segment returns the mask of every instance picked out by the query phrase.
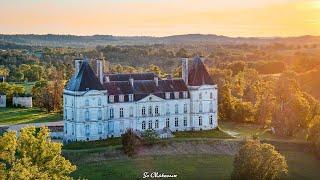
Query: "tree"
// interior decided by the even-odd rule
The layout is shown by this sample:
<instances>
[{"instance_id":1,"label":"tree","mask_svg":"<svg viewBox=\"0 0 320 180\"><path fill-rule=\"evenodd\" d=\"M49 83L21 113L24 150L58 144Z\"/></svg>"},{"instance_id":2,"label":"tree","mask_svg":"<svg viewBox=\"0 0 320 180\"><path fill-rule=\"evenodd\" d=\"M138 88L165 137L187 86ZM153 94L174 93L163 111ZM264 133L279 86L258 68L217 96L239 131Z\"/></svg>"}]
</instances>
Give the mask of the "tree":
<instances>
[{"instance_id":1,"label":"tree","mask_svg":"<svg viewBox=\"0 0 320 180\"><path fill-rule=\"evenodd\" d=\"M232 179L242 179L255 180L253 179L262 180L266 180L279 179L287 175L288 171L288 167L286 162L285 157L275 150L275 147L269 144L263 143L262 144L258 141L247 141L240 149L236 155L233 163L234 169L232 173Z\"/></svg>"},{"instance_id":2,"label":"tree","mask_svg":"<svg viewBox=\"0 0 320 180\"><path fill-rule=\"evenodd\" d=\"M37 132L35 127L27 127L22 129L18 138L15 132L8 132L3 135L0 139L0 178L3 179L70 179L69 174L76 170L76 166L73 165L61 155L61 151L62 143L52 142L49 137L49 131L47 127L43 127Z\"/></svg>"},{"instance_id":3,"label":"tree","mask_svg":"<svg viewBox=\"0 0 320 180\"><path fill-rule=\"evenodd\" d=\"M231 116L233 111L233 99L231 93L230 86L227 84L225 84L222 88L221 86L220 95L218 96L219 100L219 104L218 109L219 115L219 119L226 121L231 120Z\"/></svg>"},{"instance_id":4,"label":"tree","mask_svg":"<svg viewBox=\"0 0 320 180\"><path fill-rule=\"evenodd\" d=\"M320 114L313 119L312 123L308 129L307 141L311 144L313 151L318 155L316 156L320 157Z\"/></svg>"},{"instance_id":5,"label":"tree","mask_svg":"<svg viewBox=\"0 0 320 180\"><path fill-rule=\"evenodd\" d=\"M136 154L138 142L138 138L134 131L132 129L128 129L122 136L122 142L124 153L131 157Z\"/></svg>"},{"instance_id":6,"label":"tree","mask_svg":"<svg viewBox=\"0 0 320 180\"><path fill-rule=\"evenodd\" d=\"M251 102L242 102L238 100L235 100L234 102L234 106L232 116L232 120L238 122L254 122L255 110L255 109Z\"/></svg>"},{"instance_id":7,"label":"tree","mask_svg":"<svg viewBox=\"0 0 320 180\"><path fill-rule=\"evenodd\" d=\"M188 56L188 52L183 48L182 48L178 50L176 54L176 57L183 58L189 57Z\"/></svg>"}]
</instances>

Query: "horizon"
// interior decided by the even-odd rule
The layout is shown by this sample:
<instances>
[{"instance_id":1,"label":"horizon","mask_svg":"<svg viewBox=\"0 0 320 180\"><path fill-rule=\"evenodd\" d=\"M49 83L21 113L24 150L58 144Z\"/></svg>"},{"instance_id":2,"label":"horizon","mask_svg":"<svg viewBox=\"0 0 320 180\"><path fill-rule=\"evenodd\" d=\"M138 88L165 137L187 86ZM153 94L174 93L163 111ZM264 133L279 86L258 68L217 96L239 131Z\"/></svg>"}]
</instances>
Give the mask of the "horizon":
<instances>
[{"instance_id":1,"label":"horizon","mask_svg":"<svg viewBox=\"0 0 320 180\"><path fill-rule=\"evenodd\" d=\"M12 35L17 34L38 34L43 35L48 34L84 36L101 35L126 36L130 37L135 36L143 36L162 37L178 35L195 34L200 34L221 35L231 37L293 37L310 35L315 36L320 35L320 1L316 0L246 0L241 2L234 0L219 1L201 0L196 1L190 0L154 0L150 1L144 0L110 0L106 1L96 0L87 1L83 0L71 0L67 1L57 0L31 0L27 2L20 0L13 0L9 2L4 0L0 0L1 4L0 11L0 15L7 18L0 19L0 33Z\"/></svg>"}]
</instances>

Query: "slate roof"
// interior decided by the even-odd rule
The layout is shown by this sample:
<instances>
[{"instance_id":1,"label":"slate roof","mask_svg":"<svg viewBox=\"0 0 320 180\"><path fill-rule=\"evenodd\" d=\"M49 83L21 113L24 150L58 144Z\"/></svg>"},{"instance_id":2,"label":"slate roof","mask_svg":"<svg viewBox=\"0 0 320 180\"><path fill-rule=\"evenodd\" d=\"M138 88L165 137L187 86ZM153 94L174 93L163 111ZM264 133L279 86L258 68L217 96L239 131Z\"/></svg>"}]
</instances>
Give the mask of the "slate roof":
<instances>
[{"instance_id":1,"label":"slate roof","mask_svg":"<svg viewBox=\"0 0 320 180\"><path fill-rule=\"evenodd\" d=\"M114 95L115 97L114 101L118 103L118 96L116 95L125 95L124 98L125 101L128 101L128 94L134 94L134 100L136 101L142 99L147 96L151 94L152 94L161 98L165 99L165 93L167 92L179 92L179 98L183 98L183 91L188 91L188 89L186 85L182 79L174 79L170 80L159 80L158 83L158 87L156 84L154 80L134 80L134 86L131 86L130 82L128 81L113 81L105 83L104 86L107 90L109 95ZM174 94L172 93L170 95L170 99L174 99Z\"/></svg>"},{"instance_id":2,"label":"slate roof","mask_svg":"<svg viewBox=\"0 0 320 180\"><path fill-rule=\"evenodd\" d=\"M126 73L122 74L105 74L104 77L109 76L110 81L129 81L129 78L133 78L135 80L154 80L154 77L157 77L157 75L153 73Z\"/></svg>"},{"instance_id":3,"label":"slate roof","mask_svg":"<svg viewBox=\"0 0 320 180\"><path fill-rule=\"evenodd\" d=\"M200 57L199 58L198 56L194 58L191 69L189 70L188 79L188 85L193 86L200 86L205 84L209 85L213 85L215 84L211 78L207 70Z\"/></svg>"},{"instance_id":4,"label":"slate roof","mask_svg":"<svg viewBox=\"0 0 320 180\"><path fill-rule=\"evenodd\" d=\"M84 60L81 65L79 72L72 77L68 83L65 89L67 90L74 91L87 91L87 89L92 90L104 90L104 88L100 82L92 69L89 64L88 61Z\"/></svg>"}]
</instances>

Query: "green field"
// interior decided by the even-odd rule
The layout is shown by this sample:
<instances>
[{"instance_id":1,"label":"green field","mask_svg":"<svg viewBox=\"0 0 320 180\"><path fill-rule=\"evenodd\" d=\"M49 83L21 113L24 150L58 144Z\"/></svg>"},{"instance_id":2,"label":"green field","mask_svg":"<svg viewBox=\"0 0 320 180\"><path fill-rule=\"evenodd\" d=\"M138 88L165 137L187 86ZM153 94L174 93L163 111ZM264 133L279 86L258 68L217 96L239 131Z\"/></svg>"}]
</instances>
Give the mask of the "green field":
<instances>
[{"instance_id":1,"label":"green field","mask_svg":"<svg viewBox=\"0 0 320 180\"><path fill-rule=\"evenodd\" d=\"M175 138L211 138L226 139L230 139L234 138L227 133L223 131L218 128L211 130L193 131L185 131L177 132L173 133Z\"/></svg>"},{"instance_id":2,"label":"green field","mask_svg":"<svg viewBox=\"0 0 320 180\"><path fill-rule=\"evenodd\" d=\"M30 123L49 122L58 121L62 120L62 115L59 113L51 113L47 114L46 112L41 110L37 108L0 108L0 125L9 125L25 123Z\"/></svg>"},{"instance_id":3,"label":"green field","mask_svg":"<svg viewBox=\"0 0 320 180\"><path fill-rule=\"evenodd\" d=\"M172 174L177 174L179 179L229 179L233 168L233 156L227 155L183 155L179 156L150 156L141 158L125 159L121 159L117 160L113 159L109 160L92 162L81 162L81 159L77 163L77 171L71 175L75 178L79 178L79 177L91 179L133 179L142 178L143 172L154 172L154 171ZM320 174L319 169L320 165L320 161L315 158L312 154L296 151L280 151L286 157L289 168L289 175L287 179L295 179L299 180L304 179L319 179Z\"/></svg>"}]
</instances>

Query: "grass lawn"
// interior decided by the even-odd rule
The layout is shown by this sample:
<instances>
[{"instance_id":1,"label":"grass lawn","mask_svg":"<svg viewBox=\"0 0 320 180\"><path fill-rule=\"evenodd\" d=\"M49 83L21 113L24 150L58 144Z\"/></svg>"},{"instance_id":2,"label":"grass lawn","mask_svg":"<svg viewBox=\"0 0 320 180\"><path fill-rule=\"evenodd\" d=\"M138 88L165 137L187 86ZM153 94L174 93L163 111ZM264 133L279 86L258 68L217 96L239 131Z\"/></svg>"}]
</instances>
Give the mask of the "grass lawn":
<instances>
[{"instance_id":1,"label":"grass lawn","mask_svg":"<svg viewBox=\"0 0 320 180\"><path fill-rule=\"evenodd\" d=\"M9 125L25 123L30 123L49 122L58 121L62 120L62 115L59 113L51 113L47 114L47 113L37 108L0 108L0 125Z\"/></svg>"},{"instance_id":2,"label":"grass lawn","mask_svg":"<svg viewBox=\"0 0 320 180\"><path fill-rule=\"evenodd\" d=\"M229 179L233 168L233 156L229 155L183 155L179 156L152 156L129 159L116 159L94 162L90 162L82 163L81 160L77 162L77 171L71 175L76 179L80 177L91 179L141 179L143 172L152 172L156 171L160 173L177 174L179 179ZM299 180L304 179L319 179L320 175L319 169L320 165L320 161L316 159L313 155L305 152L291 151L280 151L286 158L289 168L289 175L287 179L295 179Z\"/></svg>"},{"instance_id":3,"label":"grass lawn","mask_svg":"<svg viewBox=\"0 0 320 180\"><path fill-rule=\"evenodd\" d=\"M76 172L72 176L76 179L80 177L84 178L93 179L141 179L144 172L152 172L156 171L160 173L171 174L177 174L179 179L227 179L232 171L233 156L217 155L213 156L203 155L191 155L189 156L159 156L131 159L115 160L111 160L86 164L78 164Z\"/></svg>"},{"instance_id":4,"label":"grass lawn","mask_svg":"<svg viewBox=\"0 0 320 180\"><path fill-rule=\"evenodd\" d=\"M227 133L223 131L218 128L211 130L193 131L185 131L177 132L173 133L176 139L177 138L211 138L226 139L235 138L233 137Z\"/></svg>"}]
</instances>

